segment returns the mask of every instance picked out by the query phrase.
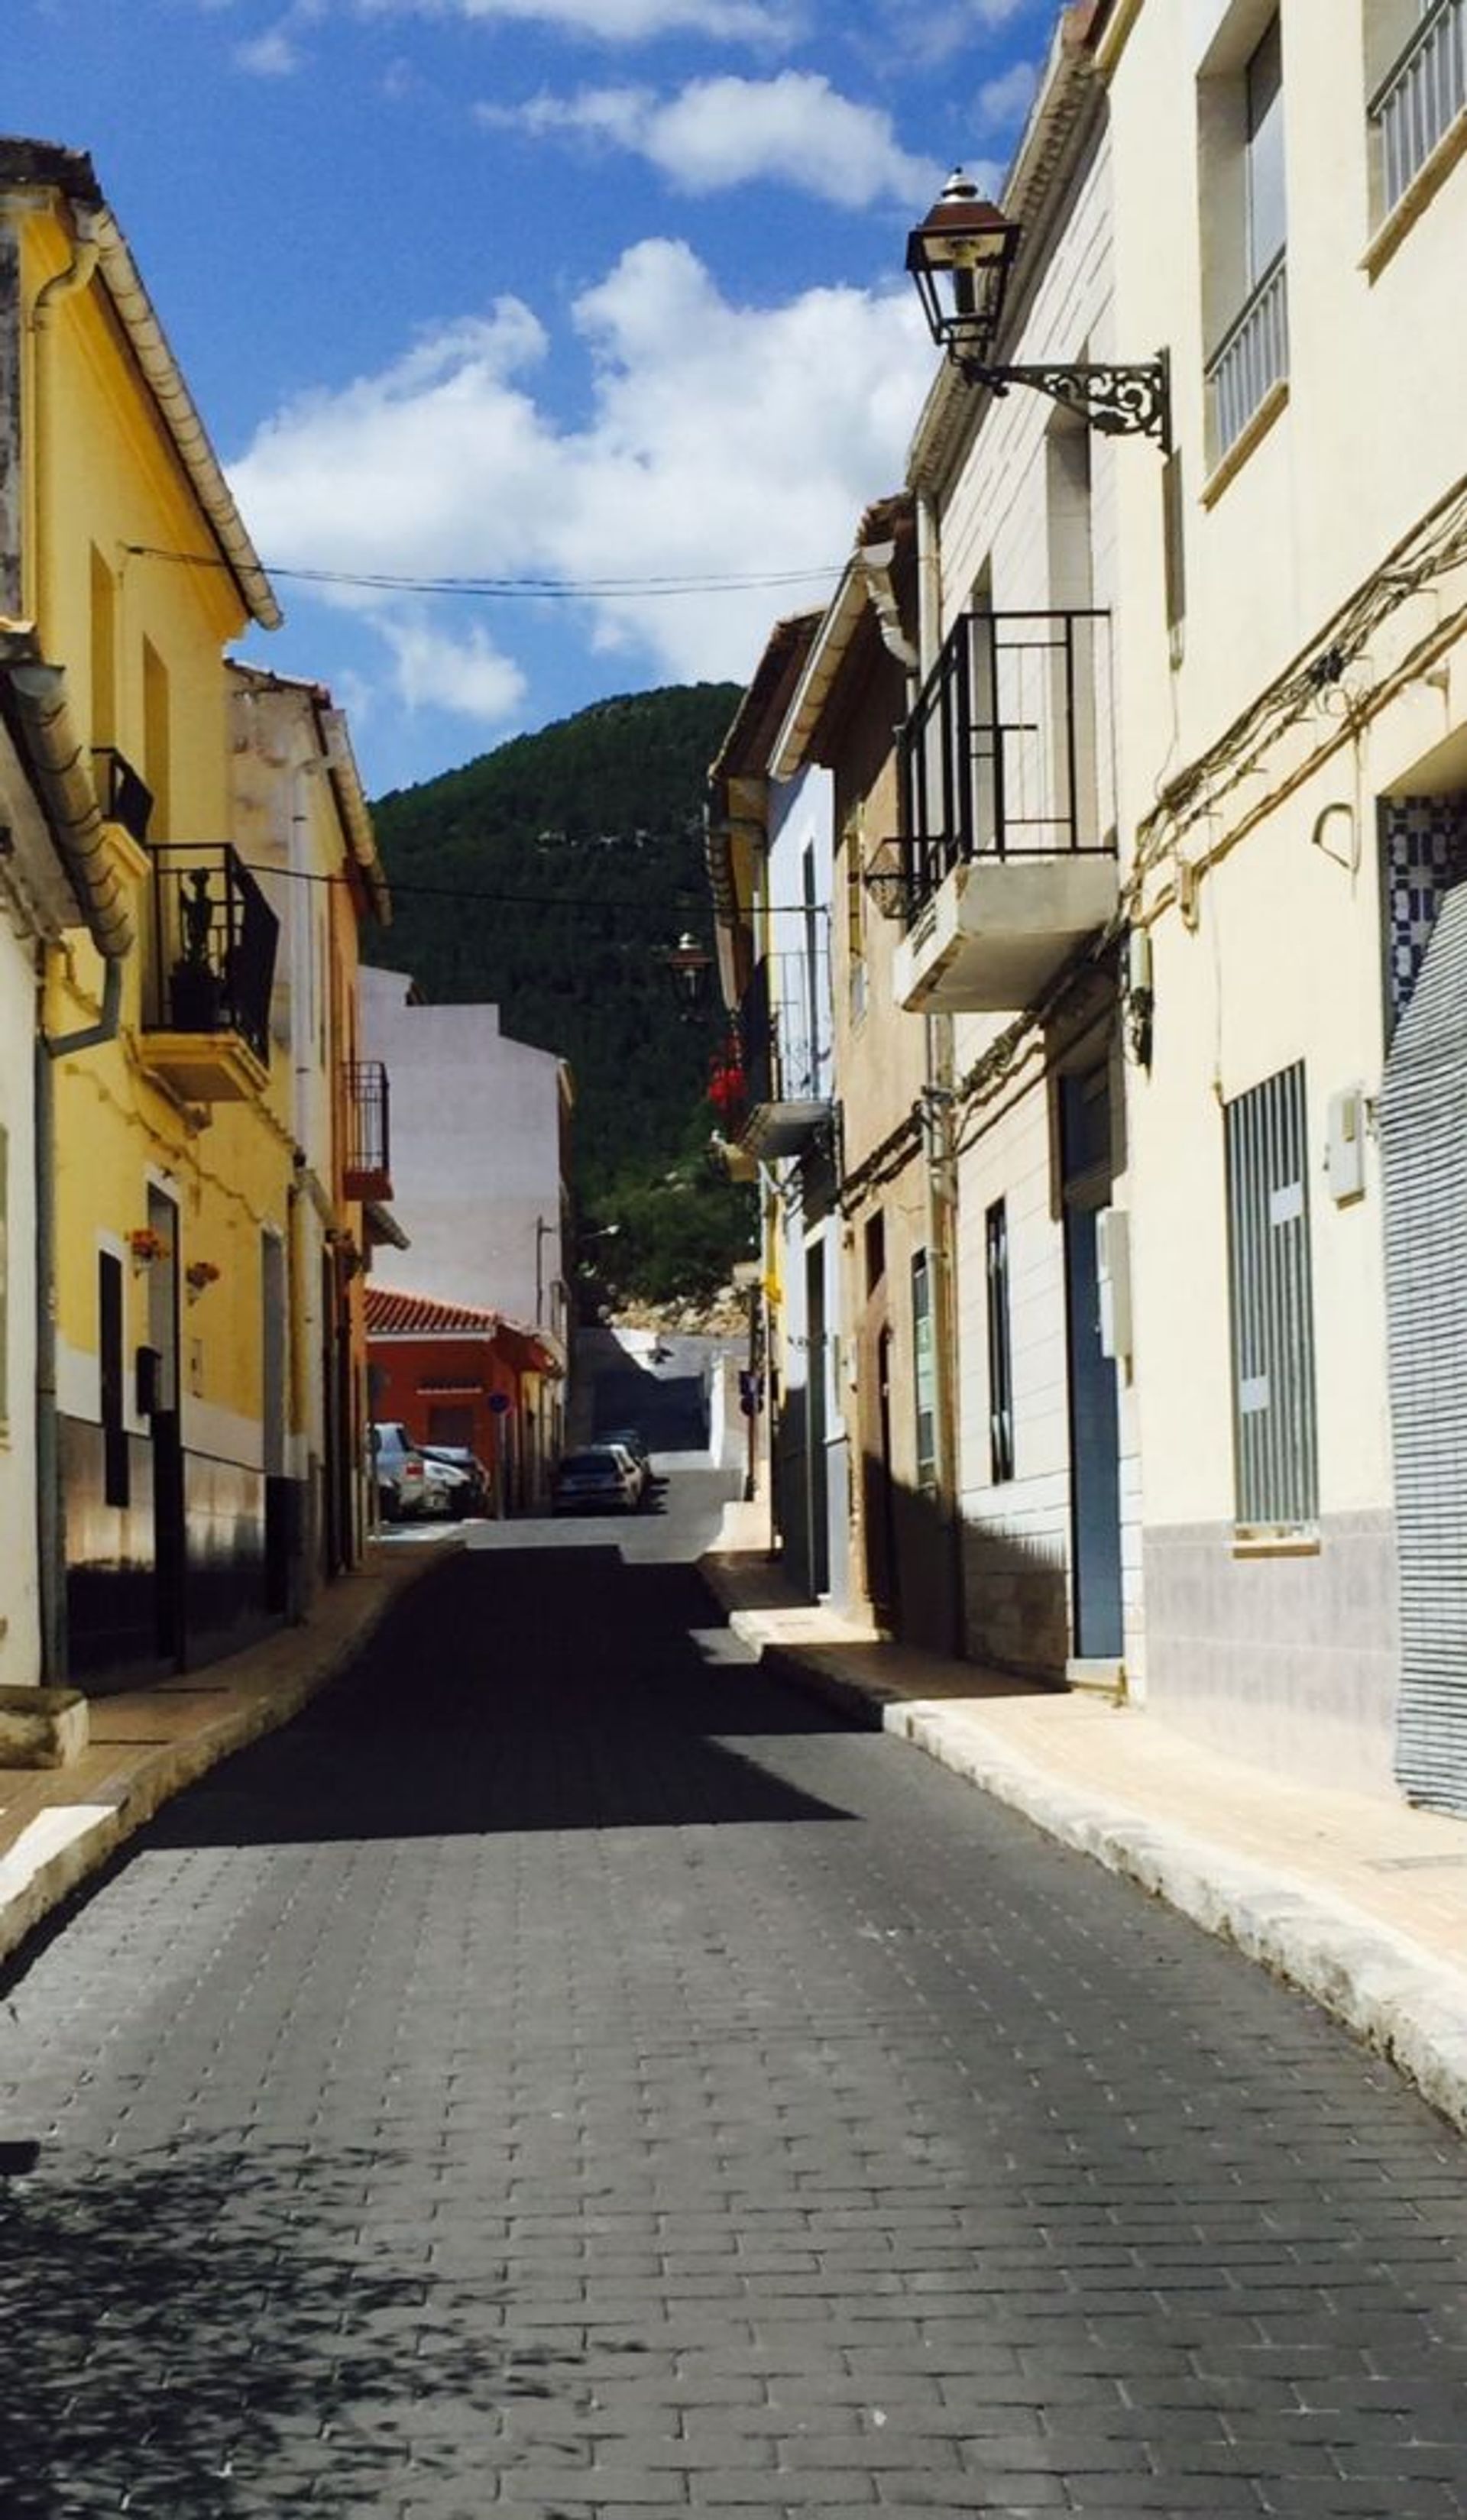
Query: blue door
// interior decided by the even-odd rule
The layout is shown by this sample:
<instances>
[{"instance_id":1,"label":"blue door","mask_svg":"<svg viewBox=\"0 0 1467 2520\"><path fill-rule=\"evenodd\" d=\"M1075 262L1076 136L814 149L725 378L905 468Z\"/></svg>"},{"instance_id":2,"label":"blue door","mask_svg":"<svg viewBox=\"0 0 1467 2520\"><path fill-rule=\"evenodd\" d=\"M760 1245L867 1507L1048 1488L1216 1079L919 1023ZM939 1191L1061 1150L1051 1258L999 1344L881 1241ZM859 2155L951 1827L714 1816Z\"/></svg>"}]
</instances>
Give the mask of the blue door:
<instances>
[{"instance_id":1,"label":"blue door","mask_svg":"<svg viewBox=\"0 0 1467 2520\"><path fill-rule=\"evenodd\" d=\"M1115 1365L1100 1346L1096 1216L1110 1201L1112 1179L1109 1071L1101 1066L1060 1080L1071 1471L1074 1654L1080 1659L1119 1659L1123 1644L1119 1423Z\"/></svg>"}]
</instances>

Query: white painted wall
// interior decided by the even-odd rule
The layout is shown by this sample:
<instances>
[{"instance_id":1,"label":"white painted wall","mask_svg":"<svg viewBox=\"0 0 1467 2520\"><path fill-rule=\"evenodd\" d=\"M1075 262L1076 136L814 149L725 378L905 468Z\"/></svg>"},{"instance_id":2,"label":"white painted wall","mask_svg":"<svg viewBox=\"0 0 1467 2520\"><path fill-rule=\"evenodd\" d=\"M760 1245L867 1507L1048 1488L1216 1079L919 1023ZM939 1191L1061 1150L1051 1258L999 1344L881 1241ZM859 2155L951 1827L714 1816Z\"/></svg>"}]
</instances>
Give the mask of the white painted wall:
<instances>
[{"instance_id":1,"label":"white painted wall","mask_svg":"<svg viewBox=\"0 0 1467 2520\"><path fill-rule=\"evenodd\" d=\"M1159 469L1151 449L1124 448L1118 466L1122 833L1146 832L1156 851L1137 905L1152 930L1157 1047L1149 1079L1131 1072L1130 1127L1137 1386L1143 1441L1150 1680L1155 1702L1205 1739L1308 1775L1375 1788L1389 1783L1395 1674L1393 1485L1379 1168L1369 1142L1364 1197L1337 1206L1322 1169L1328 1098L1352 1083L1377 1092L1385 1054L1377 802L1384 794L1467 789L1467 643L1450 636L1429 659L1412 653L1467 598L1467 570L1452 568L1371 629L1340 685L1326 684L1197 812L1182 794L1162 828L1156 802L1270 690L1324 650L1339 608L1378 583L1399 545L1462 480L1467 338L1457 317L1467 226L1467 155L1448 149L1407 213L1382 230L1373 202L1366 111L1386 10L1285 0L1283 22L1289 341L1287 388L1266 425L1218 464L1206 437L1204 370L1214 341L1203 248L1227 206L1209 193L1210 82L1239 61L1268 11L1250 0L1146 0L1110 67L1118 336L1132 355L1170 345L1187 600L1180 636L1168 641ZM1320 1478L1318 1532L1295 1556L1253 1552L1236 1540L1222 1105L1299 1059L1306 1065Z\"/></svg>"},{"instance_id":2,"label":"white painted wall","mask_svg":"<svg viewBox=\"0 0 1467 2520\"><path fill-rule=\"evenodd\" d=\"M957 1295L959 1508L963 1519L969 1650L1052 1669L1064 1661L1071 1605L1071 1497L1064 1257L1048 1077L1037 1042L990 1109L977 1111L959 1127ZM1000 614L1088 607L1114 614L1119 595L1118 467L1141 461L1155 488L1155 451L1088 434L1088 496L1082 505L1063 467L1054 401L1034 390L1019 389L983 405L976 434L937 504L942 637L983 588L986 603ZM1111 254L1112 172L1109 150L1101 136L1064 207L1021 335L1006 352L1017 364L1130 355L1116 339ZM986 1212L1000 1197L1007 1205L1016 1462L1012 1480L990 1483ZM1138 1420L1125 1375L1119 1382L1126 1677L1140 1693L1144 1625L1140 1586ZM954 1070L960 1079L1010 1023L1009 1015L958 1015L953 1019ZM1114 728L1115 629L1096 634L1096 709L1107 728ZM1123 1129L1118 1133L1117 1200L1124 1200ZM1114 803L1113 779L1103 775L1097 792ZM1102 1034L1086 1059L1104 1057Z\"/></svg>"},{"instance_id":3,"label":"white painted wall","mask_svg":"<svg viewBox=\"0 0 1467 2520\"><path fill-rule=\"evenodd\" d=\"M377 1268L383 1282L444 1300L492 1306L530 1325L536 1318L536 1223L549 1229L540 1238L541 1320L551 1328L551 1282L565 1276L561 1225L558 1057L504 1037L495 1006L411 1006L408 974L363 968L360 976L363 1056L386 1062L390 1102L392 1213L411 1239L408 1251L384 1255Z\"/></svg>"}]
</instances>

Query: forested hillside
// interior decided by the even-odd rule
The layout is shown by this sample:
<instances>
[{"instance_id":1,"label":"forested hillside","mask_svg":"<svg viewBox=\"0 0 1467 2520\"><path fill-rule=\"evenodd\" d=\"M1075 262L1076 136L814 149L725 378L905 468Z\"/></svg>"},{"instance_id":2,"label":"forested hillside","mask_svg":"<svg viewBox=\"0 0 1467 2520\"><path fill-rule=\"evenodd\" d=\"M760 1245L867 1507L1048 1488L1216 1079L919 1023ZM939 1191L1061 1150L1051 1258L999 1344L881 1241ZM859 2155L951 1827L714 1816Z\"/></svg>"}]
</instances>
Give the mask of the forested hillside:
<instances>
[{"instance_id":1,"label":"forested hillside","mask_svg":"<svg viewBox=\"0 0 1467 2520\"><path fill-rule=\"evenodd\" d=\"M376 801L372 813L395 906L391 928L368 933L367 958L412 973L430 1003L497 1002L506 1034L565 1056L575 1076L574 1172L585 1252L596 1257L619 1290L663 1300L711 1290L751 1244L752 1195L715 1181L704 1159L713 1116L706 1098L711 1053L728 1027L714 985L697 1021L680 1016L663 958L684 928L711 944L702 831L705 777L740 700L737 685L666 688L602 702L534 735L519 737L452 773ZM619 1234L590 1240L609 1222Z\"/></svg>"}]
</instances>

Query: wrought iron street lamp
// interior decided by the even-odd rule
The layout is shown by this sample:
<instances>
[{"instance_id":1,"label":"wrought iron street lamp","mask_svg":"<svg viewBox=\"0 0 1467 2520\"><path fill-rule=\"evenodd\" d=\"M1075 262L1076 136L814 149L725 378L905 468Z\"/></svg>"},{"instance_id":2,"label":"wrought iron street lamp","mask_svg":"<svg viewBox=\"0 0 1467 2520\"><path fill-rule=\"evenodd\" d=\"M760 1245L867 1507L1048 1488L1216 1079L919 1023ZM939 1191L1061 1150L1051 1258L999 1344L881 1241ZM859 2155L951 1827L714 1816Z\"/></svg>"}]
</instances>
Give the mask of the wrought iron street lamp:
<instances>
[{"instance_id":1,"label":"wrought iron street lamp","mask_svg":"<svg viewBox=\"0 0 1467 2520\"><path fill-rule=\"evenodd\" d=\"M1166 352L1147 362L1004 365L993 358L1004 301L1022 231L994 204L980 198L974 183L957 168L928 217L909 234L906 258L934 340L970 383L983 383L999 396L1018 383L1043 391L1100 433L1150 435L1169 453L1169 378Z\"/></svg>"},{"instance_id":2,"label":"wrought iron street lamp","mask_svg":"<svg viewBox=\"0 0 1467 2520\"><path fill-rule=\"evenodd\" d=\"M709 978L712 966L712 957L692 933L684 932L678 939L677 944L664 955L663 960L679 1006L685 1017L695 1016L706 1004Z\"/></svg>"}]
</instances>

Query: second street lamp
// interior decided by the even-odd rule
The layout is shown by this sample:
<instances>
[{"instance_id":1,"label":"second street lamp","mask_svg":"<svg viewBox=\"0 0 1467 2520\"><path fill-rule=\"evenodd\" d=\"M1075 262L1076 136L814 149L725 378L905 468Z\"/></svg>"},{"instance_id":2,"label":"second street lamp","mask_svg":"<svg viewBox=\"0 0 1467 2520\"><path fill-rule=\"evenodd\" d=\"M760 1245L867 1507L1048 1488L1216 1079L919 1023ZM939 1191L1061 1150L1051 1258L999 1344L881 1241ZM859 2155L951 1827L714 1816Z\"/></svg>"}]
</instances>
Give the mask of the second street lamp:
<instances>
[{"instance_id":1,"label":"second street lamp","mask_svg":"<svg viewBox=\"0 0 1467 2520\"><path fill-rule=\"evenodd\" d=\"M933 339L965 378L1000 395L1017 383L1043 391L1100 433L1151 435L1167 455L1170 450L1169 364L1165 352L1142 364L1114 362L1003 364L994 355L1008 284L1022 232L996 205L980 198L974 183L957 168L926 219L908 237L906 266L915 283Z\"/></svg>"}]
</instances>

